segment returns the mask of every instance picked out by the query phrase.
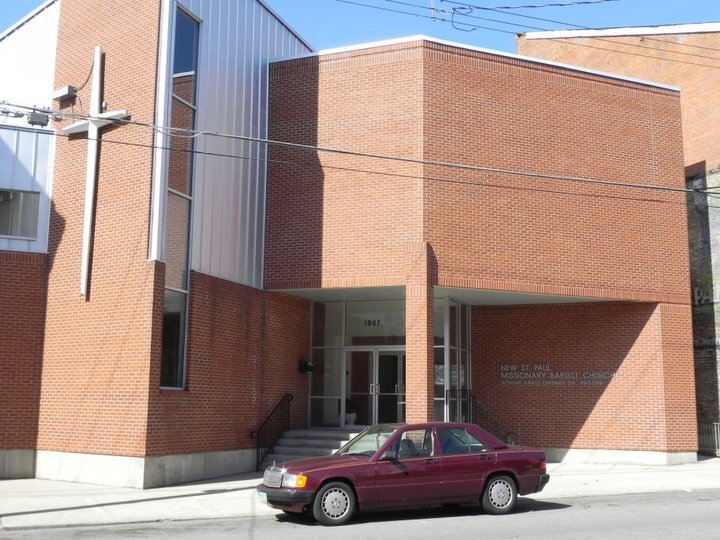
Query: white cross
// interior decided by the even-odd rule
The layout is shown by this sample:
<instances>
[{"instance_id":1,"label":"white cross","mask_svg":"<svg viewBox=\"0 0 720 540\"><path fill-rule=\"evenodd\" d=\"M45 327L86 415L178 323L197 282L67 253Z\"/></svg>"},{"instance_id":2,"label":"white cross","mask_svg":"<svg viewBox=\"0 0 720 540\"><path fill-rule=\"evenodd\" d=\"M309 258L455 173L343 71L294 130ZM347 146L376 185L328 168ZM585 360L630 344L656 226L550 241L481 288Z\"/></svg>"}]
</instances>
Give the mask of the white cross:
<instances>
[{"instance_id":1,"label":"white cross","mask_svg":"<svg viewBox=\"0 0 720 540\"><path fill-rule=\"evenodd\" d=\"M108 112L102 112L103 56L103 52L100 46L96 46L94 53L92 84L89 118L74 123L64 128L63 132L68 135L87 132L88 153L87 157L84 213L81 268L80 295L87 296L91 246L93 233L92 228L95 210L94 203L97 180L97 171L100 130L105 126L119 119L127 118L130 113L126 110L120 110Z\"/></svg>"}]
</instances>

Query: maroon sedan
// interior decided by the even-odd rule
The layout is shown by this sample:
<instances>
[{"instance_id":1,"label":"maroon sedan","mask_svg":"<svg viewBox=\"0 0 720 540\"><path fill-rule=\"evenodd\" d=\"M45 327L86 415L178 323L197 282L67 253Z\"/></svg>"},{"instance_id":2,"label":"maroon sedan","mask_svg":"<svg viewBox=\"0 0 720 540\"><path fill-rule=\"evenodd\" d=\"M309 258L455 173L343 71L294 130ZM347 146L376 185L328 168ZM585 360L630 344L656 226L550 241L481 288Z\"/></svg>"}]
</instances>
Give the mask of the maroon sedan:
<instances>
[{"instance_id":1,"label":"maroon sedan","mask_svg":"<svg viewBox=\"0 0 720 540\"><path fill-rule=\"evenodd\" d=\"M541 491L548 481L545 455L541 450L508 445L474 424L433 422L435 423L382 425L369 427L332 455L289 462L283 465L274 465L265 470L263 482L257 489L259 497L272 507L288 513L312 512L316 520L326 525L338 525L347 522L356 511L391 508L403 508L436 504L481 503L484 509L491 514L505 514L513 509L517 496Z\"/></svg>"}]
</instances>

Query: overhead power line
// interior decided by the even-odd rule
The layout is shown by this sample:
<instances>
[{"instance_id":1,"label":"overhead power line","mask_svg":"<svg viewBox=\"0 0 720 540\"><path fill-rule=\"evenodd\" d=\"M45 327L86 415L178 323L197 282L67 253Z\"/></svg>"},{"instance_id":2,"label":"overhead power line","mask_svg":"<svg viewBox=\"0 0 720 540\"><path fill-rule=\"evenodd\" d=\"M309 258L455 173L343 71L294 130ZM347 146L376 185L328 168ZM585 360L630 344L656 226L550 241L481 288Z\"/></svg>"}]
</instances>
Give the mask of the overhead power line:
<instances>
[{"instance_id":1,"label":"overhead power line","mask_svg":"<svg viewBox=\"0 0 720 540\"><path fill-rule=\"evenodd\" d=\"M586 30L592 30L591 28L564 22L533 16L514 13L507 13L501 8L484 7L451 0L443 0L441 1L464 6L461 8L451 8L450 12L454 15L498 23L518 27L525 29L544 31L552 31L552 29L542 27L526 25L496 19L492 19L470 14L475 10L484 10L497 12L511 16L564 25ZM614 41L608 37L592 37L593 40L597 41L610 43L614 45L620 44L624 46L631 47L643 50L648 50L664 52L669 52L673 54L698 58L720 61L720 56L710 56L688 52L676 51L669 51L666 49L638 44ZM383 0L390 3L402 4L419 8L428 9L424 6L421 6L399 0ZM655 40L646 36L645 41L656 41L667 45L673 43L663 40ZM564 40L573 38L549 38L555 41ZM720 53L720 49L710 49L715 51ZM629 37L627 36L617 36L620 37Z\"/></svg>"},{"instance_id":2,"label":"overhead power line","mask_svg":"<svg viewBox=\"0 0 720 540\"><path fill-rule=\"evenodd\" d=\"M459 180L434 176L405 174L393 172L386 170L372 170L353 167L344 167L336 165L323 164L323 168L333 170L385 177L427 181L439 183L474 186L479 188L550 194L569 197L597 199L596 198L678 206L686 207L688 202L663 199L637 197L626 195L616 195L578 192L547 188L523 186L515 186L493 183L475 178L471 179ZM306 169L315 168L316 164L309 164L296 161L274 159L252 156L244 156L214 152L203 151L118 140L106 137L102 139L103 144L149 149L158 149L167 151L171 153L181 153L231 159L245 161L254 161L269 164L282 164L298 169ZM49 131L47 135L71 140L71 136ZM702 204L706 208L720 209L720 206L715 206L708 204Z\"/></svg>"},{"instance_id":3,"label":"overhead power line","mask_svg":"<svg viewBox=\"0 0 720 540\"><path fill-rule=\"evenodd\" d=\"M558 24L569 27L581 30L601 30L603 29L584 26L569 22L523 14L508 12L506 8L481 6L469 3L452 0L441 0L442 3L447 3L461 6L466 9L493 11L511 16L540 21L554 24ZM635 37L642 37L646 41L652 41L668 45L680 46L720 52L720 49L716 48L697 45L680 42L672 42L657 38L654 38L648 35L632 36ZM550 29L537 28L543 31L553 31ZM591 39L601 39L598 36ZM617 36L620 37L632 37L630 36ZM573 39L571 38L559 38L562 39Z\"/></svg>"},{"instance_id":4,"label":"overhead power line","mask_svg":"<svg viewBox=\"0 0 720 540\"><path fill-rule=\"evenodd\" d=\"M534 4L524 5L487 7L486 9L500 10L525 9L539 8L560 7L568 7L582 5L598 4L610 2L616 2L621 0L583 0L579 1L575 1L559 3Z\"/></svg>"},{"instance_id":5,"label":"overhead power line","mask_svg":"<svg viewBox=\"0 0 720 540\"><path fill-rule=\"evenodd\" d=\"M435 15L426 15L388 8L359 2L350 0L336 0L337 2L369 8L387 12L389 12L423 18L435 21L448 22L453 23L449 20ZM484 29L513 35L517 32L490 27L475 25L467 25L472 26L477 29ZM435 12L439 12L438 8L430 8Z\"/></svg>"},{"instance_id":6,"label":"overhead power line","mask_svg":"<svg viewBox=\"0 0 720 540\"><path fill-rule=\"evenodd\" d=\"M476 29L487 30L507 34L517 35L516 31L505 30L495 27L480 25L462 21L457 22L452 15L448 18L441 15L448 15L448 11L411 4L397 0L383 0L392 3L403 4L419 9L428 9L432 10L432 15L427 15L405 11L349 0L335 0L338 2L373 9L437 21L449 23L458 30L465 30L457 25L475 30ZM548 40L566 44L577 47L581 47L628 55L656 60L662 60L670 62L714 69L720 69L720 65L692 62L672 58L660 57L654 55L606 48L577 42L571 39L559 38L548 38ZM512 26L516 28L521 28L547 31L550 29L519 24L501 20L485 18L457 12L459 15ZM623 43L602 38L592 38L595 40L606 41L614 45L621 44L640 48L642 50L653 49L640 45ZM720 58L710 57L688 53L680 53L676 51L670 51L674 54L683 54L707 59L720 61ZM451 10L452 14L457 11Z\"/></svg>"},{"instance_id":7,"label":"overhead power line","mask_svg":"<svg viewBox=\"0 0 720 540\"><path fill-rule=\"evenodd\" d=\"M126 119L119 119L111 122L117 126L130 125L148 128L172 137L190 137L209 136L257 143L306 151L367 158L402 163L441 167L455 170L503 175L524 178L538 179L622 188L662 191L667 192L689 193L706 192L699 189L678 188L648 184L641 184L617 181L558 175L455 163L404 157L304 144L236 134L204 130L193 130L185 128L171 128L159 126L150 123ZM8 107L29 111L40 111L56 118L68 117L73 119L94 120L92 116L49 109L43 109L0 101L0 112L11 115L14 113Z\"/></svg>"},{"instance_id":8,"label":"overhead power line","mask_svg":"<svg viewBox=\"0 0 720 540\"><path fill-rule=\"evenodd\" d=\"M383 11L449 23L457 30L465 31L482 30L489 30L493 32L516 35L517 31L505 30L495 27L475 24L468 22L455 20L455 16L464 17L496 23L529 30L550 31L551 29L472 15L471 12L463 13L461 8L453 8L446 10L435 7L422 6L399 0L382 0L389 3L398 4L417 9L430 10L433 15L427 15L383 7L350 0L335 0L338 2ZM691 62L674 58L661 57L654 55L608 48L584 43L579 43L571 38L547 38L548 41L554 41L578 47L610 52L616 54L624 54L649 59L714 69L720 69L720 65L714 65L705 63ZM592 40L610 43L614 46L620 45L646 51L657 51L715 61L720 61L720 57L710 56L679 51L674 51L632 43L628 43L595 36ZM665 44L675 44L667 41L645 37L645 41L654 41ZM534 19L553 21L530 16L507 13L507 15L524 17ZM468 9L491 9L465 3ZM586 29L575 24L554 22ZM720 52L720 49L710 49L716 51Z\"/></svg>"}]
</instances>

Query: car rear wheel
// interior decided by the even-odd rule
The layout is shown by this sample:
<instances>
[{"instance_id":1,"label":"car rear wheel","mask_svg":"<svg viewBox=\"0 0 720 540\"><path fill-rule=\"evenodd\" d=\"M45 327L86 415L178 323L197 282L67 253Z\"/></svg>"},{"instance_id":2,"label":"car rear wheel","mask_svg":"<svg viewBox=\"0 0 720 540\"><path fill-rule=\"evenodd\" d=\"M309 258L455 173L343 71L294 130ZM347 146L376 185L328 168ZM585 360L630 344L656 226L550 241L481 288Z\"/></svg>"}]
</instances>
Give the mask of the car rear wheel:
<instances>
[{"instance_id":1,"label":"car rear wheel","mask_svg":"<svg viewBox=\"0 0 720 540\"><path fill-rule=\"evenodd\" d=\"M517 497L517 491L515 483L512 478L502 475L493 477L489 480L483 493L482 502L483 509L488 513L497 515L509 513L514 508Z\"/></svg>"},{"instance_id":2,"label":"car rear wheel","mask_svg":"<svg viewBox=\"0 0 720 540\"><path fill-rule=\"evenodd\" d=\"M313 503L313 514L316 520L325 525L339 525L348 521L354 513L356 504L354 492L348 485L342 482L332 482L323 486L318 492Z\"/></svg>"}]
</instances>

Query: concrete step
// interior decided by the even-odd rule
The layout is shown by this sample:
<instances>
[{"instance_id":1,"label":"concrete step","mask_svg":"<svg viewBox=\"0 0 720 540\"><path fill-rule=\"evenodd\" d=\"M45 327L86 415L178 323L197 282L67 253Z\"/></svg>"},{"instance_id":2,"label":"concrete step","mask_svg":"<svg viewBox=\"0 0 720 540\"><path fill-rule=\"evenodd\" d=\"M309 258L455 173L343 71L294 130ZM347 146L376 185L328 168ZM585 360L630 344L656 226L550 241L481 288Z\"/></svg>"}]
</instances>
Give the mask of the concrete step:
<instances>
[{"instance_id":1,"label":"concrete step","mask_svg":"<svg viewBox=\"0 0 720 540\"><path fill-rule=\"evenodd\" d=\"M330 439L313 439L287 438L283 437L277 442L275 446L288 446L299 447L336 449L350 440L346 438Z\"/></svg>"},{"instance_id":2,"label":"concrete step","mask_svg":"<svg viewBox=\"0 0 720 540\"><path fill-rule=\"evenodd\" d=\"M337 449L337 447L321 447L295 446L287 444L278 444L273 448L273 453L281 454L305 456L313 456L328 455L334 453Z\"/></svg>"},{"instance_id":3,"label":"concrete step","mask_svg":"<svg viewBox=\"0 0 720 540\"><path fill-rule=\"evenodd\" d=\"M360 430L331 430L314 429L310 430L289 430L284 433L260 465L259 470L263 470L274 462L280 463L300 459L328 455L333 453L360 432Z\"/></svg>"},{"instance_id":4,"label":"concrete step","mask_svg":"<svg viewBox=\"0 0 720 540\"><path fill-rule=\"evenodd\" d=\"M361 430L331 430L310 429L306 430L290 430L283 433L282 438L315 439L333 439L348 440L360 433Z\"/></svg>"}]
</instances>

